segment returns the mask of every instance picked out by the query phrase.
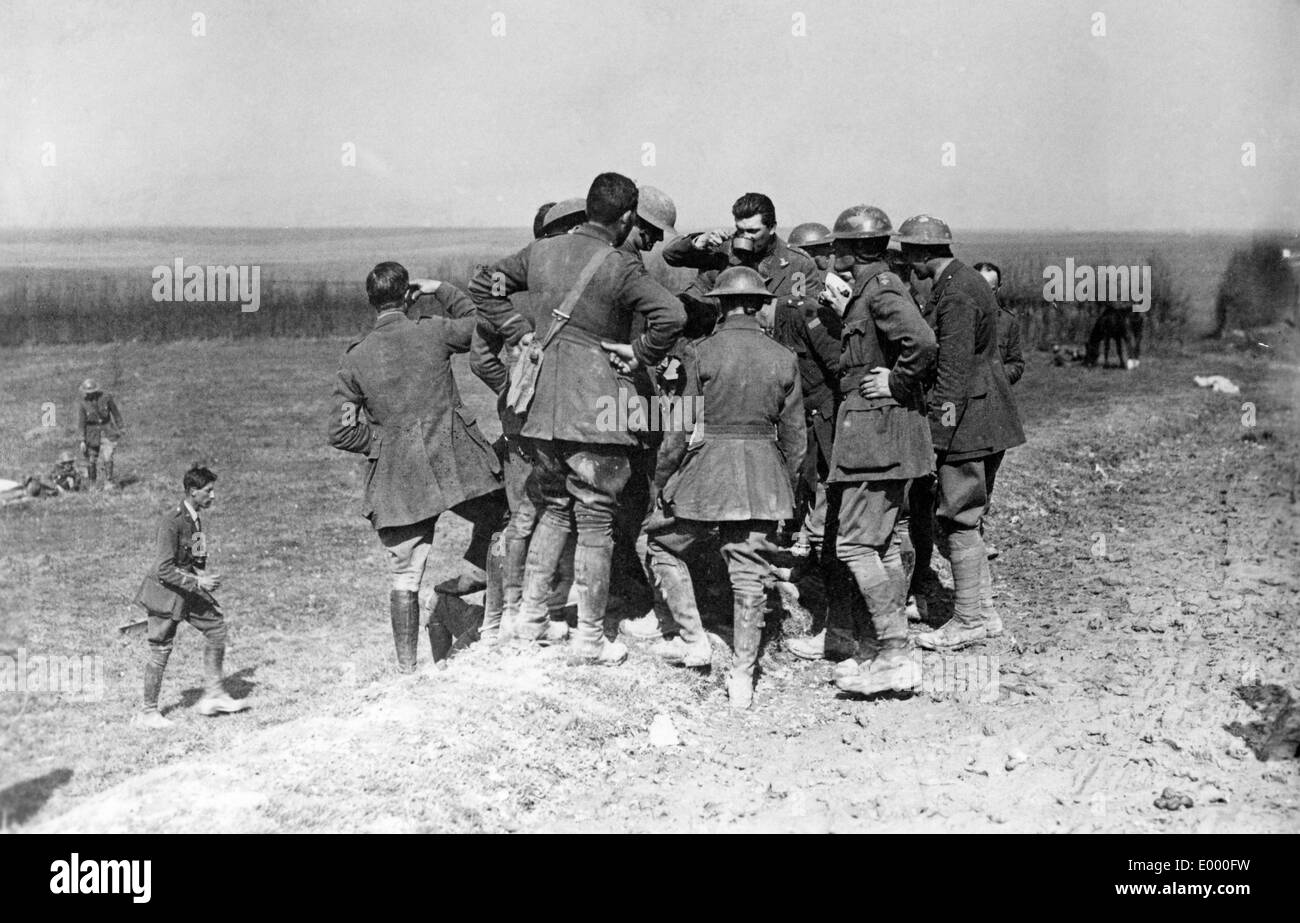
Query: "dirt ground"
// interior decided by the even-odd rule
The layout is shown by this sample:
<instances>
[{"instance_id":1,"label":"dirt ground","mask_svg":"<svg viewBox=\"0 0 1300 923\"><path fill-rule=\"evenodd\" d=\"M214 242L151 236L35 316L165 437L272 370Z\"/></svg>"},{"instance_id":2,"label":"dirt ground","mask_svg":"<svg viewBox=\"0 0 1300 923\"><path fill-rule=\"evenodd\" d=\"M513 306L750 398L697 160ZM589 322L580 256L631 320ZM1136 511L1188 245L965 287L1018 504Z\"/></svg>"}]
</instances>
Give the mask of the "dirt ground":
<instances>
[{"instance_id":1,"label":"dirt ground","mask_svg":"<svg viewBox=\"0 0 1300 923\"><path fill-rule=\"evenodd\" d=\"M103 653L107 684L102 700L76 703L58 695L0 696L0 808L10 829L37 832L362 831L747 832L751 831L1300 832L1300 746L1296 467L1300 428L1294 331L1261 348L1148 356L1134 372L1053 367L1038 353L1016 391L1030 442L1010 453L1000 475L988 535L1002 553L993 566L1006 635L954 656L923 656L924 691L909 697L851 698L828 683L831 665L801 662L782 650L780 623L803 624L787 586L776 595L795 616L773 612L753 711L732 714L723 687L729 652L720 642L709 673L665 667L636 645L627 664L610 670L570 664L562 650L465 649L441 672L423 667L413 678L393 675L381 555L355 508L359 479L352 460L322 448L328 377L339 343L217 345L198 366L193 391L170 390L164 367L140 367L129 349L17 351L6 364L5 382L25 394L109 361L142 370L122 378L135 407L181 405L141 420L128 459L161 472L116 495L71 499L60 509L0 509L6 555L25 578L0 634L0 654L15 647ZM200 638L184 628L163 695L175 730L154 737L125 725L137 697L142 642L117 639L111 628L132 615L121 600L107 606L80 575L110 573L109 589L129 596L147 564L150 525L190 456L205 453L225 466L228 499L214 528L221 568L232 575L232 688L252 701L249 713L209 720L196 715ZM216 433L199 426L184 409L188 394L228 395L242 410L216 402ZM1242 388L1237 397L1194 386L1193 375L1222 373ZM450 526L437 567L450 568L467 530ZM1171 811L1155 805L1166 787L1188 794L1193 806ZM492 430L484 394L473 392L485 429ZM190 362L179 343L167 362Z\"/></svg>"}]
</instances>

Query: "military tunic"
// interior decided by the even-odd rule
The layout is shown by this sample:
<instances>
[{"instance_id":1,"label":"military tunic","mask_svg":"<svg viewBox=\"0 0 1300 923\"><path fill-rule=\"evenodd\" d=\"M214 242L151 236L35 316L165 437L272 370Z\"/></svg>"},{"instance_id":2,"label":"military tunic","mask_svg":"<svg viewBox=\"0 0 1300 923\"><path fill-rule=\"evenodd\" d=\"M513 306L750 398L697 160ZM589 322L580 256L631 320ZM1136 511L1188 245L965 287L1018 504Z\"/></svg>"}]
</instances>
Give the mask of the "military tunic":
<instances>
[{"instance_id":1,"label":"military tunic","mask_svg":"<svg viewBox=\"0 0 1300 923\"><path fill-rule=\"evenodd\" d=\"M735 314L722 318L715 332L686 348L684 400L699 396L702 413L691 432L666 432L656 468L662 507L647 524L647 544L652 570L658 575L664 600L679 621L696 608L690 574L681 559L716 529L736 596L761 596L769 567L765 557L778 521L793 515L794 487L807 445L798 362L792 352L766 337L755 317Z\"/></svg>"},{"instance_id":2,"label":"military tunic","mask_svg":"<svg viewBox=\"0 0 1300 923\"><path fill-rule=\"evenodd\" d=\"M934 386L928 400L930 425L936 455L935 518L945 533L979 528L986 509L992 477L1006 449L1025 443L1024 435L999 350L998 323L999 310L995 296L982 275L955 258L946 265L933 284L928 301L929 315L940 347Z\"/></svg>"}]
</instances>

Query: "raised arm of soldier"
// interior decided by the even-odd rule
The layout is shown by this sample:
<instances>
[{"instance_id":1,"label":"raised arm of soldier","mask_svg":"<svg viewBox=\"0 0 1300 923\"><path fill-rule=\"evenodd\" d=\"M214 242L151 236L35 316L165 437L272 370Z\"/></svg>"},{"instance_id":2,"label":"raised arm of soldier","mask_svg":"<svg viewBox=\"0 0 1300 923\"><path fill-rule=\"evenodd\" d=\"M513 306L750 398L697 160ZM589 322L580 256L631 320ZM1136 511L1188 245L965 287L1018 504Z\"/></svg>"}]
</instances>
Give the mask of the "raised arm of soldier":
<instances>
[{"instance_id":1,"label":"raised arm of soldier","mask_svg":"<svg viewBox=\"0 0 1300 923\"><path fill-rule=\"evenodd\" d=\"M720 228L714 230L679 236L663 247L662 255L665 262L668 266L694 268L702 271L725 269L729 263L727 253L720 248L734 234L731 228Z\"/></svg>"},{"instance_id":2,"label":"raised arm of soldier","mask_svg":"<svg viewBox=\"0 0 1300 923\"><path fill-rule=\"evenodd\" d=\"M526 334L532 333L532 325L511 302L509 296L514 293L527 290L528 268L532 248L531 244L511 256L492 264L480 267L469 283L469 295L476 307L478 316L487 322L490 328L503 336L508 345L517 346Z\"/></svg>"},{"instance_id":3,"label":"raised arm of soldier","mask_svg":"<svg viewBox=\"0 0 1300 923\"><path fill-rule=\"evenodd\" d=\"M466 293L454 285L443 281L423 278L411 280L408 285L408 303L413 303L425 296L429 296L431 302L418 313L418 317L431 317L436 316L454 319L467 317L475 314L475 304Z\"/></svg>"}]
</instances>

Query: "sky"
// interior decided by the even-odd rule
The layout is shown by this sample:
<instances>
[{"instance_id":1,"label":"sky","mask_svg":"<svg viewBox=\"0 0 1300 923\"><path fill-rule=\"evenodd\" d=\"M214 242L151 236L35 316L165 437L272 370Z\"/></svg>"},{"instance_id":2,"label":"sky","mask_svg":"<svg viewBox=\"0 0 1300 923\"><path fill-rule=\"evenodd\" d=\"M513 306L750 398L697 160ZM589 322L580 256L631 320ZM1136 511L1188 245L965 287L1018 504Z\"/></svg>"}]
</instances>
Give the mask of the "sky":
<instances>
[{"instance_id":1,"label":"sky","mask_svg":"<svg viewBox=\"0 0 1300 923\"><path fill-rule=\"evenodd\" d=\"M1300 4L1293 0L786 0L718 0L603 3L586 0L464 0L458 2L155 0L127 3L4 0L0 13L0 227L173 226L521 226L541 202L584 194L595 174L611 169L666 191L677 202L681 231L730 224L730 205L743 191L767 192L783 226L813 219L828 224L846 207L864 202L884 208L896 221L926 211L962 228L1025 230L1240 230L1300 228Z\"/></svg>"}]
</instances>

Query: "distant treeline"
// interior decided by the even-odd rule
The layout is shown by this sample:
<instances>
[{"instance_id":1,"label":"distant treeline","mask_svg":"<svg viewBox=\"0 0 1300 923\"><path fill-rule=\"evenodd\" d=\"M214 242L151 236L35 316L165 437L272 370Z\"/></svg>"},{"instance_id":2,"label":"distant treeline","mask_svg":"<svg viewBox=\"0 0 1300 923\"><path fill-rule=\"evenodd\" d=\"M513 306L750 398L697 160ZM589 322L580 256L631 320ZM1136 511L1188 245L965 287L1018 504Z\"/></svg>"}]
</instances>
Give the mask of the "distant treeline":
<instances>
[{"instance_id":1,"label":"distant treeline","mask_svg":"<svg viewBox=\"0 0 1300 923\"><path fill-rule=\"evenodd\" d=\"M368 328L372 317L360 279L346 283L276 278L275 267L266 267L260 282L260 308L255 312L243 312L238 301L216 302L154 301L150 277L123 270L70 270L52 268L0 271L0 346L53 343L89 343L127 340L164 341L186 338L301 337L354 335ZM1054 343L1082 343L1102 304L1043 301L1045 253L989 254L1003 269L1002 301L1018 313L1026 347L1046 350ZM1146 337L1153 343L1183 337L1191 302L1160 253L1152 253L1144 260L1151 268L1152 298ZM454 259L420 268L433 276L463 287L474 262L490 262L505 254L493 253L476 260ZM650 260L651 271L672 290L681 291L689 281L692 272L667 269L655 253ZM1251 258L1235 256L1223 283L1250 273L1265 259L1258 251ZM1096 263L1106 263L1105 255L1098 252Z\"/></svg>"}]
</instances>

